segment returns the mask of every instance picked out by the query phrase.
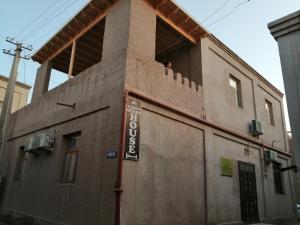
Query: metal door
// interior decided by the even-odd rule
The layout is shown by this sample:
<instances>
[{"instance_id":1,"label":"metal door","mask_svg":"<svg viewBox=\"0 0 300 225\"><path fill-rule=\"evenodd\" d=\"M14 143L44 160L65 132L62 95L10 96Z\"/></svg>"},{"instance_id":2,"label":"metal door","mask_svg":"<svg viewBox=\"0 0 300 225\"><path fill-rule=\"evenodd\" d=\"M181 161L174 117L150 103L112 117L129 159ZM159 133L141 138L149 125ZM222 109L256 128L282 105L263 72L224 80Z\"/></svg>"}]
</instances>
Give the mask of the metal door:
<instances>
[{"instance_id":1,"label":"metal door","mask_svg":"<svg viewBox=\"0 0 300 225\"><path fill-rule=\"evenodd\" d=\"M241 162L238 163L239 167L239 174L240 190L241 210L242 220L246 223L252 223L259 222L258 206L257 199L256 179L255 172L255 166L252 164Z\"/></svg>"}]
</instances>

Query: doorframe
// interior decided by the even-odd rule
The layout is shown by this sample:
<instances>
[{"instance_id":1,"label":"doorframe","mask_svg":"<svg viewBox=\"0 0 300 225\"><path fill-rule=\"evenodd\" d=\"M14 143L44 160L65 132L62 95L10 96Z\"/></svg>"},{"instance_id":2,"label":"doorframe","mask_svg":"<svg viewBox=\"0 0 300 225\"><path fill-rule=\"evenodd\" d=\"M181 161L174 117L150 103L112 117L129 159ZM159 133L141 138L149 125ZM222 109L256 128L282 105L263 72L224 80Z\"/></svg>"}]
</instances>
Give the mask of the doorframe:
<instances>
[{"instance_id":1,"label":"doorframe","mask_svg":"<svg viewBox=\"0 0 300 225\"><path fill-rule=\"evenodd\" d=\"M238 169L239 177L240 195L240 202L241 220L242 220L244 224L255 223L256 223L260 222L259 212L258 203L257 188L256 175L256 171L255 164L245 162L241 161L238 161ZM256 202L257 217L257 221L245 221L243 217L243 209L242 211L243 204L242 190L240 171L240 167L241 165L245 165L253 167L254 177L255 192Z\"/></svg>"}]
</instances>

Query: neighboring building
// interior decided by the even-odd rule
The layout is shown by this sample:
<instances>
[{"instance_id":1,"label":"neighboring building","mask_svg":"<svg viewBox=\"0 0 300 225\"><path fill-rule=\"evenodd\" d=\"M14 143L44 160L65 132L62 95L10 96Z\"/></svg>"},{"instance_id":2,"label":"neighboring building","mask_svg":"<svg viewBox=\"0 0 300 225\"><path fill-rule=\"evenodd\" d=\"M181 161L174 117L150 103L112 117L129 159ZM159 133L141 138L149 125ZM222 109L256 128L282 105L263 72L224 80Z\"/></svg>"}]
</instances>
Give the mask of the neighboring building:
<instances>
[{"instance_id":1,"label":"neighboring building","mask_svg":"<svg viewBox=\"0 0 300 225\"><path fill-rule=\"evenodd\" d=\"M6 154L2 161L10 164L1 165L1 174L7 179L1 202L3 214L28 216L39 224L98 225L194 225L239 224L264 221L280 224L295 221L294 196L290 171L280 171L292 164L288 147L282 103L283 94L215 37L198 24L171 0L93 0L32 57L42 66L38 69L31 102L28 106L13 114L11 118ZM51 69L62 71L75 77L47 92ZM252 120L261 121L264 129L263 134L259 136L260 123L250 131L249 126ZM53 148L50 140L43 134L48 134L55 138ZM166 69L163 64L169 60L173 69ZM264 155L269 155L271 160L265 160Z\"/></svg>"},{"instance_id":2,"label":"neighboring building","mask_svg":"<svg viewBox=\"0 0 300 225\"><path fill-rule=\"evenodd\" d=\"M294 174L294 181L295 197L297 204L299 204L300 202L300 183L299 170L299 166L297 169L297 173ZM293 139L291 135L292 134L288 134L288 142L290 151L292 154L293 155L292 162L293 165L298 165L296 164L295 153L294 155L295 149L293 145Z\"/></svg>"},{"instance_id":3,"label":"neighboring building","mask_svg":"<svg viewBox=\"0 0 300 225\"><path fill-rule=\"evenodd\" d=\"M11 112L14 112L19 109L23 107L27 104L28 98L29 93L31 86L28 85L24 83L18 82L16 82L15 90L14 94L13 99L12 109ZM2 106L4 99L6 89L8 81L8 78L2 75L0 75L0 111L1 113Z\"/></svg>"},{"instance_id":4,"label":"neighboring building","mask_svg":"<svg viewBox=\"0 0 300 225\"><path fill-rule=\"evenodd\" d=\"M281 62L284 82L286 93L287 102L290 121L293 138L293 146L296 164L300 168L300 100L300 66L299 62L300 52L300 10L296 12L291 14L272 22L268 26L272 34L278 43ZM297 202L300 203L300 174L298 173L295 177L296 190Z\"/></svg>"}]
</instances>

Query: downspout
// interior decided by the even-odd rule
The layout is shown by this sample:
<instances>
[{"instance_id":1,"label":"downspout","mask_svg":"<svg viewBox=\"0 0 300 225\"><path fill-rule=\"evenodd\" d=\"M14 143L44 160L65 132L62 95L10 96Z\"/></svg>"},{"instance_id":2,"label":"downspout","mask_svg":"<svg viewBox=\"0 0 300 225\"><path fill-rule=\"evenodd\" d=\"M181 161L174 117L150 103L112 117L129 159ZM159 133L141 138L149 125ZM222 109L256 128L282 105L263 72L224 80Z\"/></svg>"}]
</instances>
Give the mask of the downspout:
<instances>
[{"instance_id":1,"label":"downspout","mask_svg":"<svg viewBox=\"0 0 300 225\"><path fill-rule=\"evenodd\" d=\"M118 168L117 179L115 185L114 190L116 194L115 211L115 225L120 225L121 203L121 195L123 191L122 184L123 164L123 159L125 147L125 134L126 118L127 100L128 92L129 91L125 90L123 97L122 119L121 125L120 140L119 153L118 164Z\"/></svg>"},{"instance_id":2,"label":"downspout","mask_svg":"<svg viewBox=\"0 0 300 225\"><path fill-rule=\"evenodd\" d=\"M266 219L269 220L268 212L267 208L266 197L265 182L265 178L266 174L268 177L267 173L267 169L266 169L264 157L265 149L264 143L262 141L262 149L260 150L261 154L261 165L262 169L261 167L262 175L262 184L263 194L264 210Z\"/></svg>"}]
</instances>

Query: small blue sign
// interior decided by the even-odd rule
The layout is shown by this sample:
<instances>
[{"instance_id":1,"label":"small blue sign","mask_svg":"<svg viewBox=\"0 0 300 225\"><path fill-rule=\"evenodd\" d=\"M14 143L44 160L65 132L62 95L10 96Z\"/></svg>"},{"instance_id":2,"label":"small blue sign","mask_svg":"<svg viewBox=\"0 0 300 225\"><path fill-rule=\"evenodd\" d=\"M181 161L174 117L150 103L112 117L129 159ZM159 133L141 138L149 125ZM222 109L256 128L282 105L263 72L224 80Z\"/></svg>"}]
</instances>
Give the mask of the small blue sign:
<instances>
[{"instance_id":1,"label":"small blue sign","mask_svg":"<svg viewBox=\"0 0 300 225\"><path fill-rule=\"evenodd\" d=\"M117 151L109 151L106 153L106 157L109 159L118 157L117 156Z\"/></svg>"}]
</instances>

